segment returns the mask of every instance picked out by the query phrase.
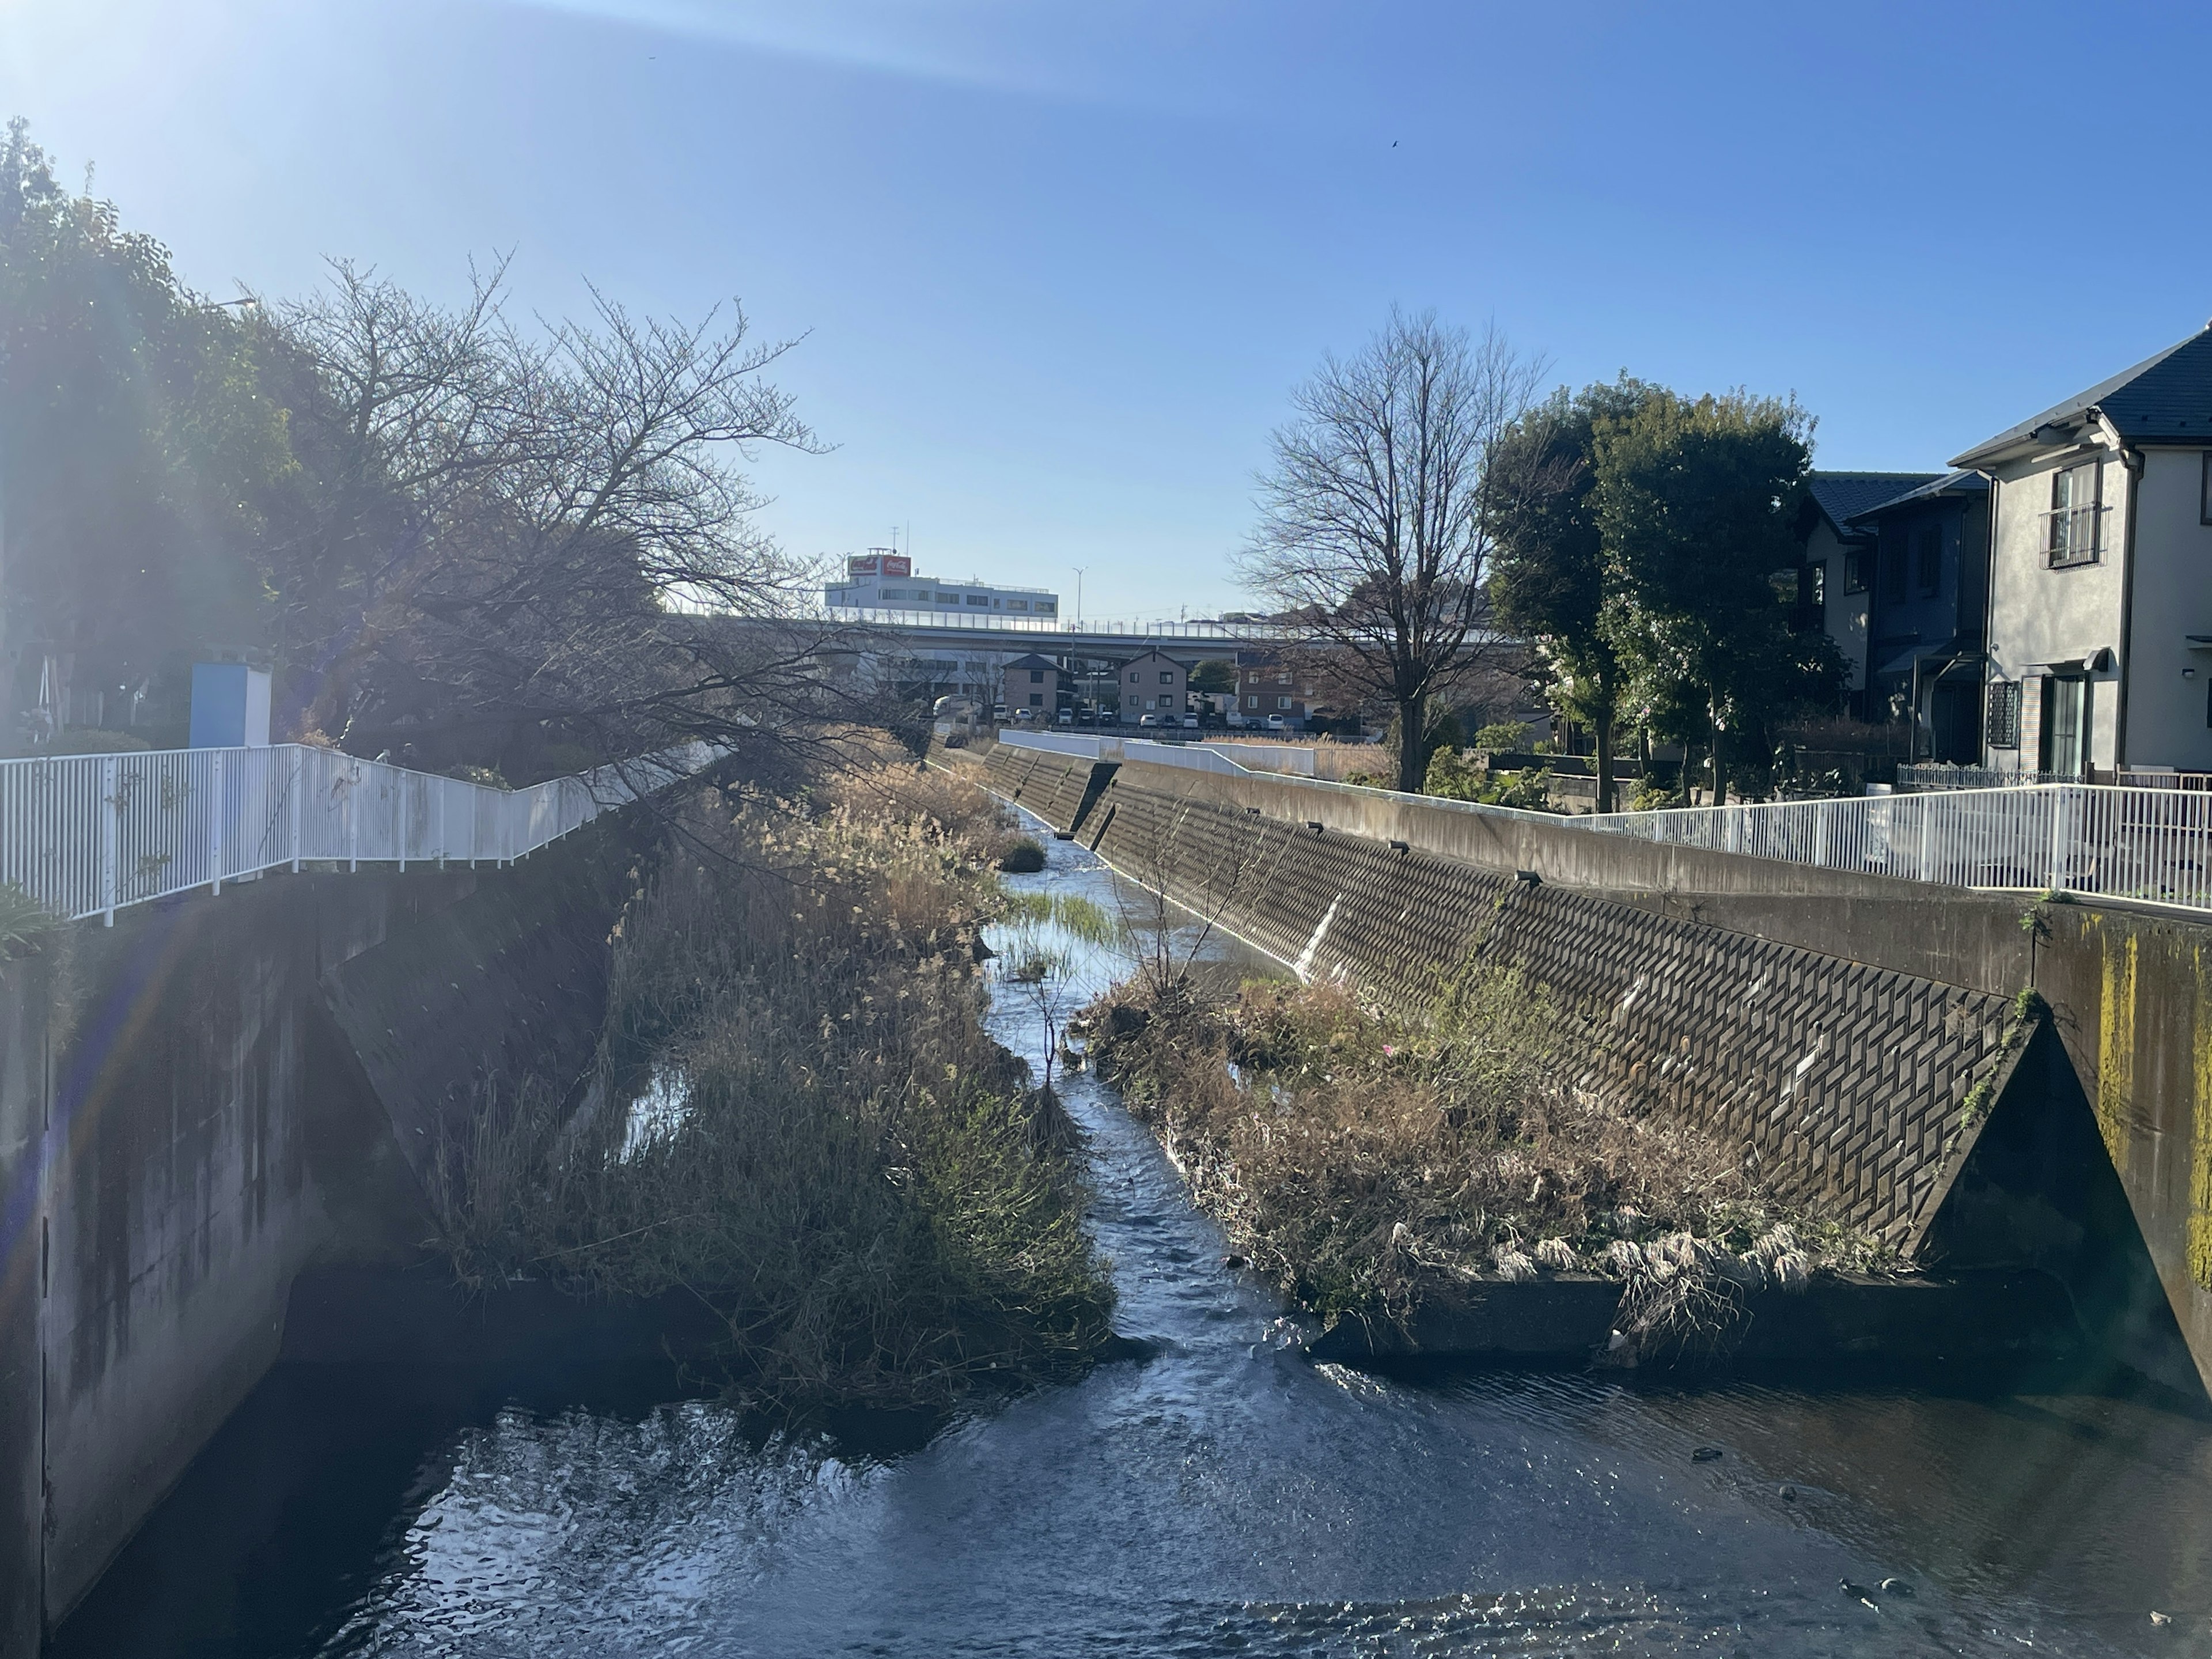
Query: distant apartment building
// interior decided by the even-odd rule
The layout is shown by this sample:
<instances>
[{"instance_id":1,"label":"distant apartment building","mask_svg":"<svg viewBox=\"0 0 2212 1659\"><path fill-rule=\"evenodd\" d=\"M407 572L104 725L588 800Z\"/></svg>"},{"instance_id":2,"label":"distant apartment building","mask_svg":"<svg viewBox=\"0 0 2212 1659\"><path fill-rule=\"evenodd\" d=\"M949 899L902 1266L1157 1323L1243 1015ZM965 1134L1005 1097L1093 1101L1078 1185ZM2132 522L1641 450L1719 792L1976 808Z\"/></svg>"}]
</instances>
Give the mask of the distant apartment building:
<instances>
[{"instance_id":1,"label":"distant apartment building","mask_svg":"<svg viewBox=\"0 0 2212 1659\"><path fill-rule=\"evenodd\" d=\"M994 617L1058 617L1058 594L1048 590L998 586L973 580L956 581L915 574L910 558L873 549L866 555L848 556L847 576L825 586L824 601L830 607L951 613Z\"/></svg>"},{"instance_id":2,"label":"distant apartment building","mask_svg":"<svg viewBox=\"0 0 2212 1659\"><path fill-rule=\"evenodd\" d=\"M1990 569L1985 638L1984 763L1996 769L2081 777L2136 771L2212 771L2212 325L2172 347L1976 447L1953 463L1990 480Z\"/></svg>"}]
</instances>

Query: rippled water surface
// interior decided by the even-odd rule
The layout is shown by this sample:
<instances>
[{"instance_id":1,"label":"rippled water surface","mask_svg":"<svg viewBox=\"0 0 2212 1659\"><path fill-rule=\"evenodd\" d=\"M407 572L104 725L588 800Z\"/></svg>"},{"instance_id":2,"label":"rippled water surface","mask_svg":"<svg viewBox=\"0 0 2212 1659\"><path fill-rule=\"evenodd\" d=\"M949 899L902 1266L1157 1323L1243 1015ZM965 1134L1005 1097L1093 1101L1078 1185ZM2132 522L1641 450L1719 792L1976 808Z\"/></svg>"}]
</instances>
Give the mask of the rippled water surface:
<instances>
[{"instance_id":1,"label":"rippled water surface","mask_svg":"<svg viewBox=\"0 0 2212 1659\"><path fill-rule=\"evenodd\" d=\"M1583 1376L1493 1376L1416 1385L1309 1364L1273 1295L1221 1266L1221 1246L1146 1133L1081 1073L1062 1092L1092 1139L1098 1237L1116 1264L1122 1331L1156 1341L1157 1358L1107 1366L1082 1384L987 1408L905 1449L881 1434L762 1445L714 1404L562 1401L557 1378L516 1400L459 1380L279 1373L232 1425L64 1636L64 1652L109 1655L1826 1655L2212 1653L2212 1435L2199 1420L2125 1400L1732 1389L1655 1395ZM1080 848L1057 842L1042 884L1109 897L1110 878ZM1010 1000L999 1014L1005 1040L1034 1052L1036 1018Z\"/></svg>"}]
</instances>

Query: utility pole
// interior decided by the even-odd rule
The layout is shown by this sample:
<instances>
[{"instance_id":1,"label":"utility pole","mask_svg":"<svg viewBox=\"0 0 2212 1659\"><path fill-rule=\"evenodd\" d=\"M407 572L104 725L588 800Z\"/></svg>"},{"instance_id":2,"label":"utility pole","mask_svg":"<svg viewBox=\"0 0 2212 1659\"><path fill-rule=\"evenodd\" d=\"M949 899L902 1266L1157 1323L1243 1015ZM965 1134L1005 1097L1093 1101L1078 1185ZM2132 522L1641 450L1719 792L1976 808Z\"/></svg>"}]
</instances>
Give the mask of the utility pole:
<instances>
[{"instance_id":1,"label":"utility pole","mask_svg":"<svg viewBox=\"0 0 2212 1659\"><path fill-rule=\"evenodd\" d=\"M1082 587L1085 568L1075 566L1074 569L1077 578L1077 599L1075 620L1077 627L1080 629L1082 619Z\"/></svg>"}]
</instances>

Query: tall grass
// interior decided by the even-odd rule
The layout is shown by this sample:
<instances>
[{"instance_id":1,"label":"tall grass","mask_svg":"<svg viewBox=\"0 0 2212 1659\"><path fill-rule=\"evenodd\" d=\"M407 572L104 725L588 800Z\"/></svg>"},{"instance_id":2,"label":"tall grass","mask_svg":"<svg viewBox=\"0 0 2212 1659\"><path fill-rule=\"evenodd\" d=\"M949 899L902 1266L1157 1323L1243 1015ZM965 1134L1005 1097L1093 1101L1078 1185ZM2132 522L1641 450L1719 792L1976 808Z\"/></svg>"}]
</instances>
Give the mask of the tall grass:
<instances>
[{"instance_id":1,"label":"tall grass","mask_svg":"<svg viewBox=\"0 0 2212 1659\"><path fill-rule=\"evenodd\" d=\"M705 791L692 803L620 920L599 1064L577 1110L555 1079L523 1088L480 1114L470 1146L449 1149L437 1184L447 1249L466 1282L549 1277L583 1292L676 1298L696 1310L714 1336L700 1362L734 1393L785 1407L829 1405L942 1406L981 1382L1012 1383L1076 1375L1107 1342L1114 1295L1082 1222L1085 1194L1066 1119L984 1030L978 932L1003 900L988 867L1007 832L989 798L969 784L891 764L783 802Z\"/></svg>"},{"instance_id":2,"label":"tall grass","mask_svg":"<svg viewBox=\"0 0 2212 1659\"><path fill-rule=\"evenodd\" d=\"M1506 970L1468 969L1421 1014L1402 1018L1365 1005L1342 987L1251 982L1225 1003L1158 997L1134 979L1083 1017L1091 1054L1176 1158L1198 1196L1256 1267L1317 1312L1401 1318L1452 1281L1580 1271L1631 1279L1632 1315L1653 1328L1698 1322L1716 1282L1800 1284L1812 1265L1875 1266L1880 1248L1824 1216L1778 1202L1732 1147L1692 1127L1576 1087L1597 1035L1538 987Z\"/></svg>"}]
</instances>

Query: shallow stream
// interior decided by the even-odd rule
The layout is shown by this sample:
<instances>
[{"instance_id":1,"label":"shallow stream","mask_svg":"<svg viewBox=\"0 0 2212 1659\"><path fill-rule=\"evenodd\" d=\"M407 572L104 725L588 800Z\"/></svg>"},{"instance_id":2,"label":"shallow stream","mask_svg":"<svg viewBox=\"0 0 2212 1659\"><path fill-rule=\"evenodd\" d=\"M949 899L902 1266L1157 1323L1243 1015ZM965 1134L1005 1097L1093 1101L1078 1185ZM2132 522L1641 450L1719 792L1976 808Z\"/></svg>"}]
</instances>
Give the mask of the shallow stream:
<instances>
[{"instance_id":1,"label":"shallow stream","mask_svg":"<svg viewBox=\"0 0 2212 1659\"><path fill-rule=\"evenodd\" d=\"M1157 1358L1108 1365L1079 1385L984 1407L910 1446L884 1432L762 1445L715 1404L645 1402L595 1379L585 1403L557 1377L524 1391L457 1379L280 1370L231 1423L64 1635L63 1653L109 1656L1097 1655L2208 1654L2212 1645L2212 1425L2134 1400L1735 1388L1661 1393L1583 1375L1489 1376L1411 1384L1310 1364L1273 1294L1222 1265L1222 1246L1145 1131L1087 1074L1060 1087L1091 1139L1099 1241L1116 1265L1121 1330L1158 1344ZM1079 847L1054 841L1047 872L1016 881L1113 900L1113 878ZM1001 1040L1037 1058L1037 1011L1010 994L996 1013Z\"/></svg>"}]
</instances>

